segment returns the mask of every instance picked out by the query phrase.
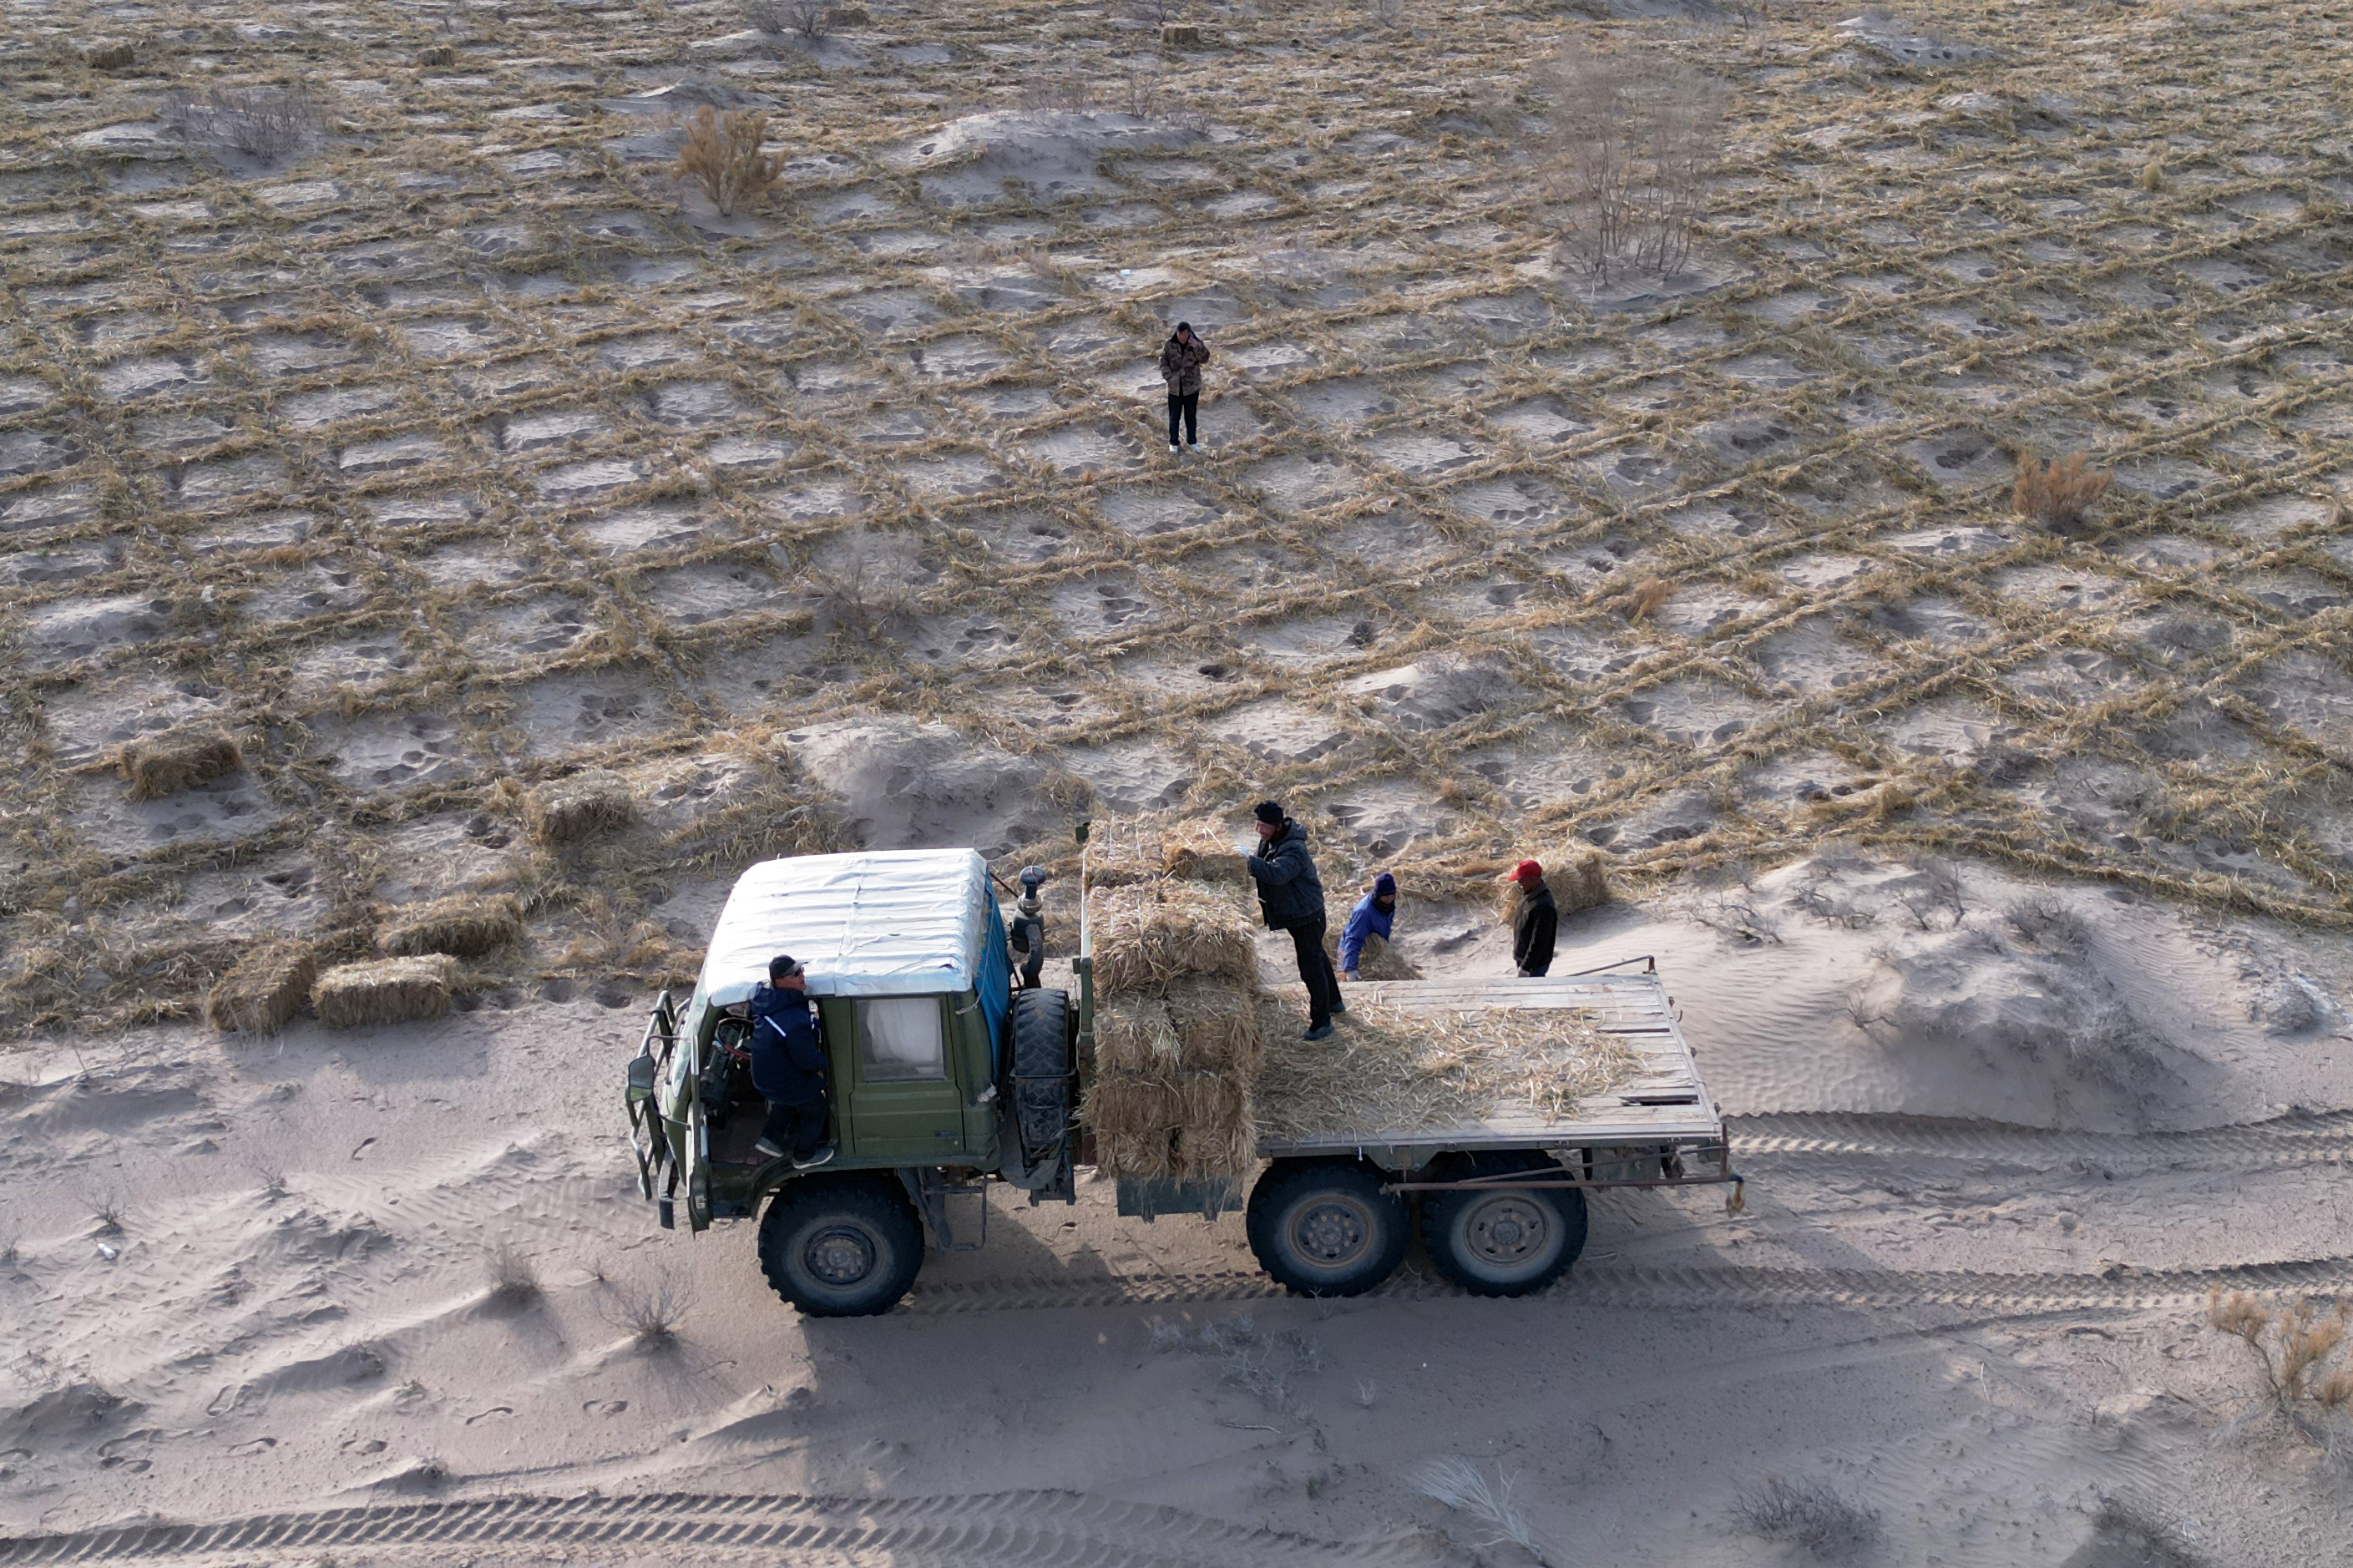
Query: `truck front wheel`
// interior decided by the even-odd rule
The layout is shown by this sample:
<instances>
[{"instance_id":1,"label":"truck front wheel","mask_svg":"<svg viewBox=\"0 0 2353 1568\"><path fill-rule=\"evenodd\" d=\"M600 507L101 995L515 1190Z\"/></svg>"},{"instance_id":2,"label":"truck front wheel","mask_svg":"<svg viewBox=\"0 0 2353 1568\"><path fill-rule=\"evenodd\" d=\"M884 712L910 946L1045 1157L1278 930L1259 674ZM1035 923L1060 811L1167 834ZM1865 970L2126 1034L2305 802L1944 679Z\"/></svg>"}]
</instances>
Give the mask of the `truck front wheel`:
<instances>
[{"instance_id":1,"label":"truck front wheel","mask_svg":"<svg viewBox=\"0 0 2353 1568\"><path fill-rule=\"evenodd\" d=\"M1255 1184L1247 1207L1246 1230L1251 1249L1266 1272L1293 1293L1314 1297L1351 1297L1374 1288L1391 1274L1401 1260L1408 1243L1409 1207L1399 1195L1383 1193L1379 1175L1363 1163L1343 1161L1286 1161L1276 1163Z\"/></svg>"},{"instance_id":2,"label":"truck front wheel","mask_svg":"<svg viewBox=\"0 0 2353 1568\"><path fill-rule=\"evenodd\" d=\"M1423 1244L1434 1265L1445 1277L1472 1294L1491 1297L1516 1297L1540 1290L1562 1275L1580 1255L1587 1237L1588 1219L1584 1193L1573 1188L1525 1190L1461 1190L1427 1194L1419 1207ZM1555 1174L1566 1174L1547 1163Z\"/></svg>"},{"instance_id":3,"label":"truck front wheel","mask_svg":"<svg viewBox=\"0 0 2353 1568\"><path fill-rule=\"evenodd\" d=\"M786 1185L770 1203L761 1225L759 1252L763 1271L774 1290L806 1315L822 1317L875 1315L890 1310L910 1289L923 1259L921 1222L894 1179L878 1173L801 1178Z\"/></svg>"}]
</instances>

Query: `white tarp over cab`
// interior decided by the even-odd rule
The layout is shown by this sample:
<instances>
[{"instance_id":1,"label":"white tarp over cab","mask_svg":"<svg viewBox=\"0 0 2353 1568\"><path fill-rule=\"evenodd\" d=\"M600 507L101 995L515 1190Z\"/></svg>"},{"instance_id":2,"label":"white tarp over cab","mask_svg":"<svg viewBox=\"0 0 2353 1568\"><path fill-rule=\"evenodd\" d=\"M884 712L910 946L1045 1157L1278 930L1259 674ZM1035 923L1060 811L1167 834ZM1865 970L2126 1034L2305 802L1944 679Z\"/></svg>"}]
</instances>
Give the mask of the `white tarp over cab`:
<instances>
[{"instance_id":1,"label":"white tarp over cab","mask_svg":"<svg viewBox=\"0 0 2353 1568\"><path fill-rule=\"evenodd\" d=\"M763 861L747 869L734 886L713 930L698 989L704 997L766 979L770 958L784 952L807 964L808 992L816 995L879 996L968 992L975 987L990 921L987 863L975 849L951 849L803 856Z\"/></svg>"}]
</instances>

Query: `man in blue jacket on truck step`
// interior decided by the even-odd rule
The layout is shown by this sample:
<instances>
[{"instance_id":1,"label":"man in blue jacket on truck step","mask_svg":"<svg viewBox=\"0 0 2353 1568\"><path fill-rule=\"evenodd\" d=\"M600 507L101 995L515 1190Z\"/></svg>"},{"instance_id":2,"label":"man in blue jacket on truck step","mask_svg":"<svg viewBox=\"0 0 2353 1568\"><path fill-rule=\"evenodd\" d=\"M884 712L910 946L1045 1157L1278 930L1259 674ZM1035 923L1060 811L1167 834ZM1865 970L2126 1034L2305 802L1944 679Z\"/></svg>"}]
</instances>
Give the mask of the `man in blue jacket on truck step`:
<instances>
[{"instance_id":1,"label":"man in blue jacket on truck step","mask_svg":"<svg viewBox=\"0 0 2353 1568\"><path fill-rule=\"evenodd\" d=\"M1343 928L1338 945L1340 972L1350 980L1356 980L1363 951L1369 937L1378 936L1385 943L1391 939L1398 896L1398 885L1393 875L1385 871L1377 875L1370 891L1354 906Z\"/></svg>"},{"instance_id":2,"label":"man in blue jacket on truck step","mask_svg":"<svg viewBox=\"0 0 2353 1568\"><path fill-rule=\"evenodd\" d=\"M754 1087L769 1102L769 1113L754 1152L767 1161L789 1157L797 1169L824 1165L835 1156L834 1145L822 1142L829 1110L827 1081L828 1060L806 990L805 965L782 953L770 961L768 984L756 988L747 1006L753 1027L750 1053Z\"/></svg>"},{"instance_id":3,"label":"man in blue jacket on truck step","mask_svg":"<svg viewBox=\"0 0 2353 1568\"><path fill-rule=\"evenodd\" d=\"M1323 946L1326 918L1324 891L1309 849L1304 826L1288 818L1280 804L1269 799L1254 807L1260 851L1246 858L1245 866L1255 881L1267 927L1290 933L1294 943L1299 971L1309 995L1310 1021L1303 1039L1320 1040L1333 1034L1333 1013L1344 1010L1333 965Z\"/></svg>"}]
</instances>

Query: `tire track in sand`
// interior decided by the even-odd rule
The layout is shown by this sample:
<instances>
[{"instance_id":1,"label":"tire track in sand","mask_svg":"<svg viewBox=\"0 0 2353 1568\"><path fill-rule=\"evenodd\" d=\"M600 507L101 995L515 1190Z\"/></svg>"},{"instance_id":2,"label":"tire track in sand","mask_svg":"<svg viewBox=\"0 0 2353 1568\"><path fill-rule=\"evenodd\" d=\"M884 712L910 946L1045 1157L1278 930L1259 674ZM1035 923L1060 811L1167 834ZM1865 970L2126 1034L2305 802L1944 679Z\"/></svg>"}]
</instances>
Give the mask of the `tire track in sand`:
<instances>
[{"instance_id":1,"label":"tire track in sand","mask_svg":"<svg viewBox=\"0 0 2353 1568\"><path fill-rule=\"evenodd\" d=\"M672 1562L752 1553L797 1564L921 1568L1035 1568L1040 1563L1083 1563L1096 1568L1437 1568L1451 1559L1434 1541L1417 1535L1393 1541L1331 1542L1218 1521L1169 1507L1132 1503L1056 1489L905 1500L687 1494L515 1498L369 1506L272 1514L208 1524L155 1524L0 1541L0 1565L266 1559L282 1554L363 1551L369 1556L444 1560L458 1548L520 1553L640 1555L650 1548Z\"/></svg>"},{"instance_id":2,"label":"tire track in sand","mask_svg":"<svg viewBox=\"0 0 2353 1568\"><path fill-rule=\"evenodd\" d=\"M2353 1110L2335 1110L2193 1131L2129 1134L2043 1130L1991 1122L1857 1113L1763 1113L1725 1119L1736 1158L1816 1155L1834 1157L1960 1159L1988 1161L2033 1169L2053 1169L2082 1162L2109 1169L2161 1170L2210 1162L2245 1168L2353 1163Z\"/></svg>"},{"instance_id":3,"label":"tire track in sand","mask_svg":"<svg viewBox=\"0 0 2353 1568\"><path fill-rule=\"evenodd\" d=\"M1811 1306L1847 1308L1947 1307L1999 1316L2030 1316L2066 1310L2127 1310L2202 1300L2211 1289L2312 1292L2353 1290L2353 1256L2173 1269L2112 1268L2098 1274L1877 1270L1722 1267L1582 1267L1531 1300L1549 1299L1583 1307L1732 1309ZM915 1316L996 1310L1192 1303L1280 1298L1283 1288L1254 1271L1227 1270L1089 1280L991 1280L918 1288L899 1310ZM1364 1299L1473 1300L1447 1282L1399 1274Z\"/></svg>"}]
</instances>

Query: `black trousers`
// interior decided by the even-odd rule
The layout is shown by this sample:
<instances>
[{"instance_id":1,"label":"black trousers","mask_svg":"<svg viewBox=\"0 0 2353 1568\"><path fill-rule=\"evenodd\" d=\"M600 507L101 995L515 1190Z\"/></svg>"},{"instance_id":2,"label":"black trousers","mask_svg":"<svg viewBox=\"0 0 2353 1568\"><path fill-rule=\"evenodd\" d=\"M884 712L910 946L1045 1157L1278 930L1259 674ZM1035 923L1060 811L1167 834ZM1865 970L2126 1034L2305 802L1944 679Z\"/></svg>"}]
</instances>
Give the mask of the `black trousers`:
<instances>
[{"instance_id":1,"label":"black trousers","mask_svg":"<svg viewBox=\"0 0 2353 1568\"><path fill-rule=\"evenodd\" d=\"M1167 395L1169 445L1173 447L1178 444L1180 416L1187 445L1198 445L1198 410L1199 392L1182 394L1171 391Z\"/></svg>"},{"instance_id":2,"label":"black trousers","mask_svg":"<svg viewBox=\"0 0 2353 1568\"><path fill-rule=\"evenodd\" d=\"M1339 984L1331 962L1322 944L1326 922L1320 919L1288 928L1295 947L1299 972L1309 995L1311 1028L1330 1025L1335 1006L1339 1001Z\"/></svg>"},{"instance_id":3,"label":"black trousers","mask_svg":"<svg viewBox=\"0 0 2353 1568\"><path fill-rule=\"evenodd\" d=\"M828 1116L828 1099L822 1094L817 1100L794 1105L770 1102L762 1137L787 1152L795 1160L805 1160L816 1152L822 1141Z\"/></svg>"}]
</instances>

